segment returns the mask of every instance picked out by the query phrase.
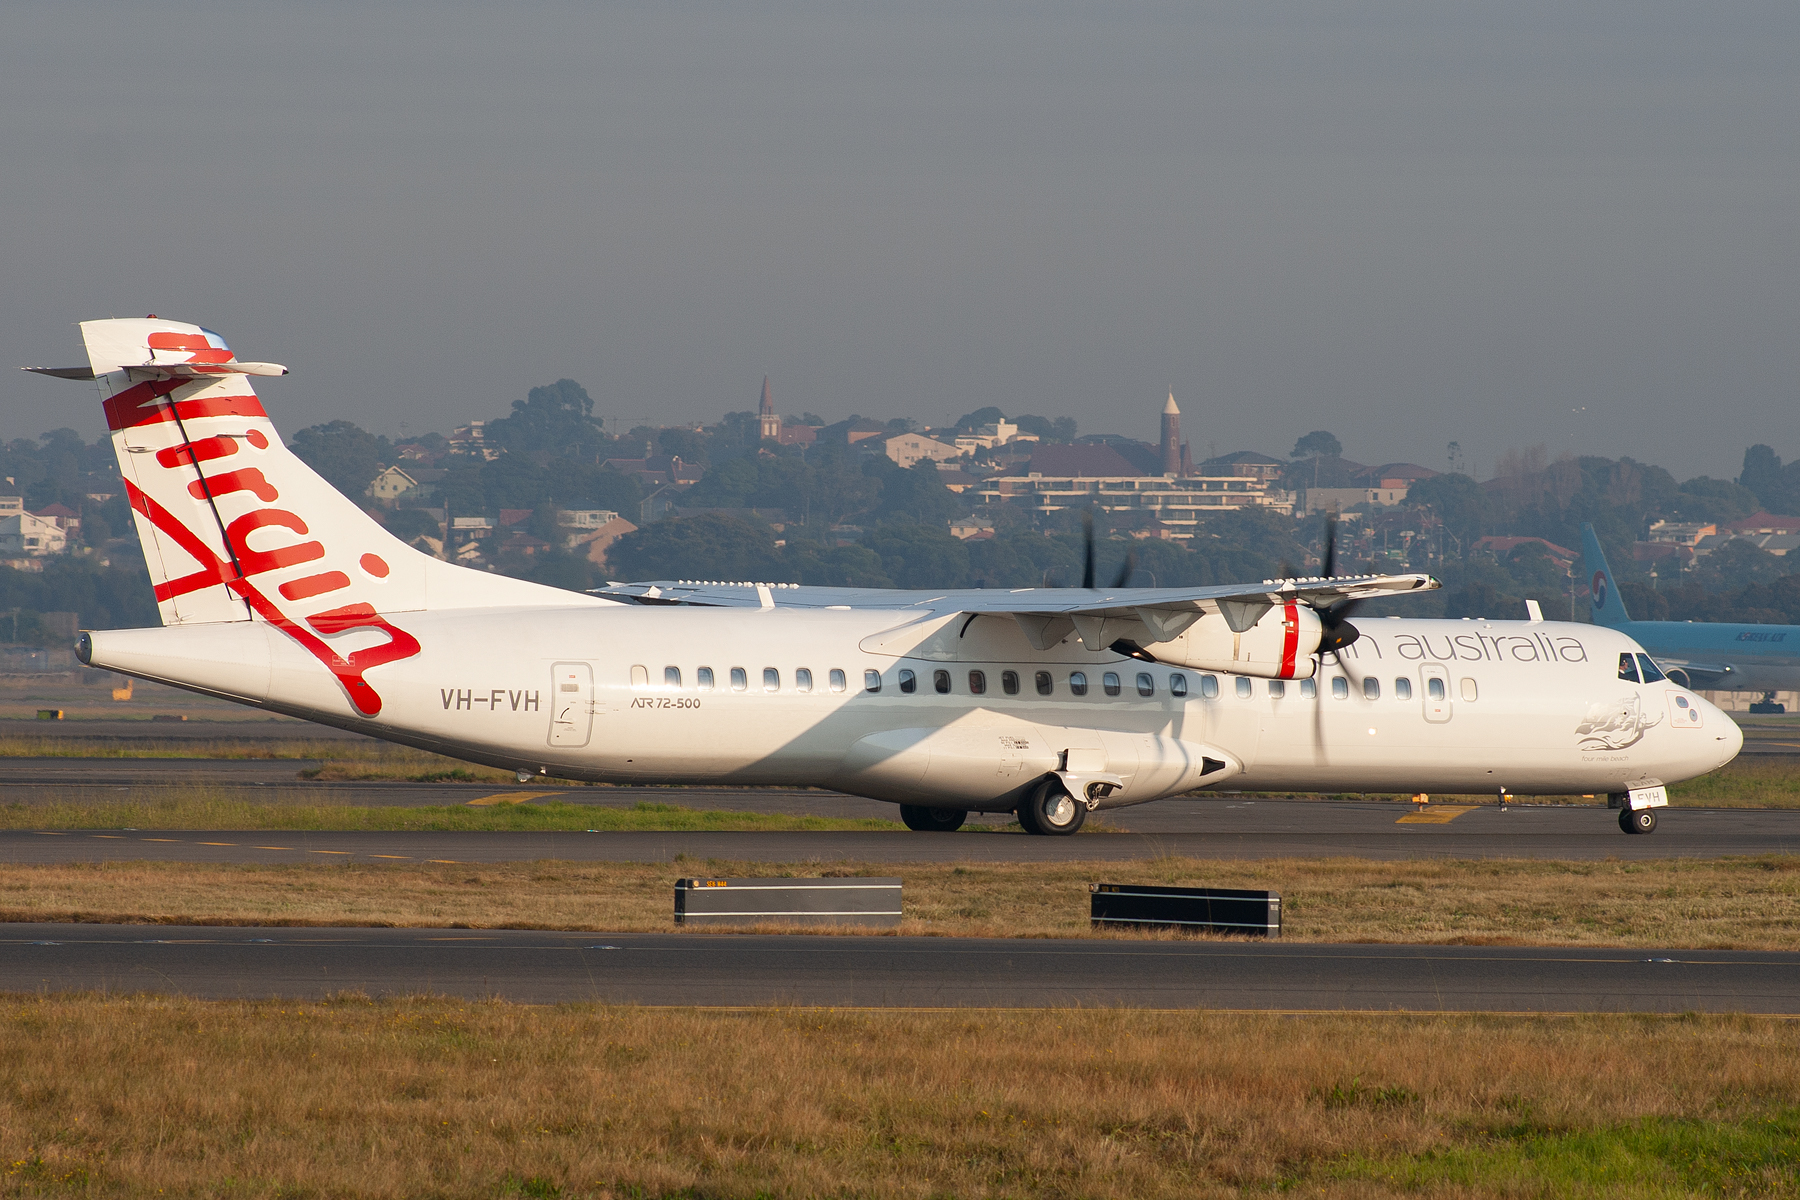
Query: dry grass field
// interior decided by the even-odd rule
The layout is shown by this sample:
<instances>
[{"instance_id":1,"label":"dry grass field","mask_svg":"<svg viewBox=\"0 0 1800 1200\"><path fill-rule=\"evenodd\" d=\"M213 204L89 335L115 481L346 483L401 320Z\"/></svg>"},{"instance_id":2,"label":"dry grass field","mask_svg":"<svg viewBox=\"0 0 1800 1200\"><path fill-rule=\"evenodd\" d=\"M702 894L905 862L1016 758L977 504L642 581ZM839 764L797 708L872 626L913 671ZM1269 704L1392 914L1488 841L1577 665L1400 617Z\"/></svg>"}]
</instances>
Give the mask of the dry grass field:
<instances>
[{"instance_id":1,"label":"dry grass field","mask_svg":"<svg viewBox=\"0 0 1800 1200\"><path fill-rule=\"evenodd\" d=\"M897 875L906 880L902 934L995 937L1171 936L1088 930L1089 882L1155 882L1277 890L1284 898L1284 938L1303 941L1624 946L1793 950L1800 945L1800 858L1633 862L1274 860L1239 862L1168 859L1137 863L787 865L718 862L659 864L552 863L235 866L153 863L0 866L0 920L292 925L374 925L665 931L672 928L672 883L683 875Z\"/></svg>"},{"instance_id":2,"label":"dry grass field","mask_svg":"<svg viewBox=\"0 0 1800 1200\"><path fill-rule=\"evenodd\" d=\"M474 1004L437 1000L235 1003L153 998L42 997L0 999L0 1190L25 1196L440 1197L897 1197L1558 1197L1793 1196L1800 1187L1800 1027L1766 1018L1321 1018L1130 1011L713 1011Z\"/></svg>"}]
</instances>

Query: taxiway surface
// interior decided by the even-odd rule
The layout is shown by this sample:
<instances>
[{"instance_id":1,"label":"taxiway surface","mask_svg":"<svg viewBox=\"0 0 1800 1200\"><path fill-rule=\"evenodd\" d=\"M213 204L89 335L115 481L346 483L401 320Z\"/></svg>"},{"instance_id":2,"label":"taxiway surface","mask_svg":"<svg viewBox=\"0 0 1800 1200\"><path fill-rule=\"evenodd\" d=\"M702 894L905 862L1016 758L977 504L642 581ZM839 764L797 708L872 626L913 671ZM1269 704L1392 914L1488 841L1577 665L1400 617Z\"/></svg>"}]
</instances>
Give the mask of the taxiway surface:
<instances>
[{"instance_id":1,"label":"taxiway surface","mask_svg":"<svg viewBox=\"0 0 1800 1200\"><path fill-rule=\"evenodd\" d=\"M159 992L213 999L324 996L351 988L376 996L426 993L538 1003L577 1001L700 1006L768 1005L921 1007L1090 1005L1287 1011L1684 1012L1800 1013L1800 953L998 939L610 934L519 931L292 929L21 924L0 927L0 990L11 992Z\"/></svg>"},{"instance_id":2,"label":"taxiway surface","mask_svg":"<svg viewBox=\"0 0 1800 1200\"><path fill-rule=\"evenodd\" d=\"M1640 859L1800 853L1800 810L1669 809L1654 835L1628 836L1605 807L1481 807L1460 809L1445 823L1412 823L1410 806L1376 802L1241 800L1222 797L1158 802L1108 817L1134 831L1045 838L978 828L947 834L902 831L796 832L544 832L200 831L138 830L0 831L0 862L37 863L148 860L218 863L283 863L357 860L467 862L552 860L635 862L705 861L766 862L1127 861L1172 856L1212 859L1291 857L1433 858ZM761 811L780 811L765 794L752 794ZM723 807L710 797L687 801L695 807ZM660 798L680 804L682 795L659 788ZM802 793L808 804L825 804L820 794Z\"/></svg>"}]
</instances>

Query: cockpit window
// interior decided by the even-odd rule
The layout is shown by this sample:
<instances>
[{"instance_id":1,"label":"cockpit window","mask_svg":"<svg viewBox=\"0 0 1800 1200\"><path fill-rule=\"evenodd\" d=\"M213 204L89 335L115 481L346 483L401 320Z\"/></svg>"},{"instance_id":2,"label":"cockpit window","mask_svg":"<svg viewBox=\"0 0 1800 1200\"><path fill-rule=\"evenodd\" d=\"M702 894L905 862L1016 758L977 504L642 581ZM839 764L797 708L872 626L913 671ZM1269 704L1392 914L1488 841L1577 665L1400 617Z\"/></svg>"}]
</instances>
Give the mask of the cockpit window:
<instances>
[{"instance_id":1,"label":"cockpit window","mask_svg":"<svg viewBox=\"0 0 1800 1200\"><path fill-rule=\"evenodd\" d=\"M1642 680L1645 684L1664 681L1666 677L1656 666L1647 654L1636 654L1636 658L1641 670Z\"/></svg>"},{"instance_id":2,"label":"cockpit window","mask_svg":"<svg viewBox=\"0 0 1800 1200\"><path fill-rule=\"evenodd\" d=\"M1627 652L1619 654L1618 679L1635 683L1640 682L1636 665L1633 655Z\"/></svg>"}]
</instances>

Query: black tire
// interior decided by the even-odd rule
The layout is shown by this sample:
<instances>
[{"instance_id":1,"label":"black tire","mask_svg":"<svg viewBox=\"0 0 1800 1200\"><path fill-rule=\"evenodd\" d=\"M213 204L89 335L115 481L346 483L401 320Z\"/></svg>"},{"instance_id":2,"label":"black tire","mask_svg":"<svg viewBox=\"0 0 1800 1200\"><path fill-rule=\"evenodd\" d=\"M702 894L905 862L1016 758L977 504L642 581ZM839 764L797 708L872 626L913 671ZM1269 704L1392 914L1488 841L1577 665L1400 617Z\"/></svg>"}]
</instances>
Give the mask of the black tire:
<instances>
[{"instance_id":1,"label":"black tire","mask_svg":"<svg viewBox=\"0 0 1800 1200\"><path fill-rule=\"evenodd\" d=\"M901 820L910 830L925 832L954 832L965 824L968 813L964 810L906 805L900 805Z\"/></svg>"},{"instance_id":2,"label":"black tire","mask_svg":"<svg viewBox=\"0 0 1800 1200\"><path fill-rule=\"evenodd\" d=\"M1087 814L1086 805L1070 797L1055 780L1047 780L1035 789L1030 798L1016 811L1021 825L1028 833L1046 836L1064 836L1073 834L1081 828Z\"/></svg>"},{"instance_id":3,"label":"black tire","mask_svg":"<svg viewBox=\"0 0 1800 1200\"><path fill-rule=\"evenodd\" d=\"M1620 815L1620 825L1623 831L1628 834L1641 835L1653 833L1657 825L1657 816L1655 810L1650 808L1623 810Z\"/></svg>"}]
</instances>

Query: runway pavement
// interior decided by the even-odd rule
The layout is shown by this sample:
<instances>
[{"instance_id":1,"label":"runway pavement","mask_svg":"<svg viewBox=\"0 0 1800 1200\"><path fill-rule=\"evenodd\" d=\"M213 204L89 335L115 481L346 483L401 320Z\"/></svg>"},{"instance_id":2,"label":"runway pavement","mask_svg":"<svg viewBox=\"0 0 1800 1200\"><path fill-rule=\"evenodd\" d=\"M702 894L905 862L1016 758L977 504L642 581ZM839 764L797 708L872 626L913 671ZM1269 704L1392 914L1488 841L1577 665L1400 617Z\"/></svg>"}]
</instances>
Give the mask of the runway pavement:
<instances>
[{"instance_id":1,"label":"runway pavement","mask_svg":"<svg viewBox=\"0 0 1800 1200\"><path fill-rule=\"evenodd\" d=\"M12 992L159 992L206 998L317 997L352 988L379 995L426 993L538 1003L571 1001L702 1006L767 1005L922 1007L1079 1005L1288 1011L1679 1012L1687 1011L1800 1014L1800 953L1062 940L608 934L517 931L278 929L37 924L0 926L0 990Z\"/></svg>"},{"instance_id":2,"label":"runway pavement","mask_svg":"<svg viewBox=\"0 0 1800 1200\"><path fill-rule=\"evenodd\" d=\"M1255 859L1275 857L1633 859L1800 853L1800 810L1666 809L1659 830L1650 836L1626 836L1605 807L1475 807L1448 814L1446 823L1412 823L1410 806L1373 802L1239 800L1222 798L1168 801L1121 811L1116 819L1136 830L1156 821L1168 832L1088 833L1059 838L974 829L948 834L896 832L497 832L0 831L0 862L33 863L150 860L219 863L283 863L336 861L486 862L539 860L669 862L678 858L762 862L1128 861L1168 856L1221 859Z\"/></svg>"}]
</instances>

